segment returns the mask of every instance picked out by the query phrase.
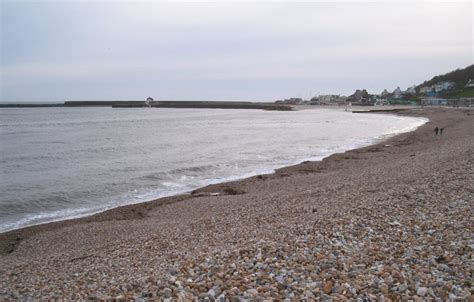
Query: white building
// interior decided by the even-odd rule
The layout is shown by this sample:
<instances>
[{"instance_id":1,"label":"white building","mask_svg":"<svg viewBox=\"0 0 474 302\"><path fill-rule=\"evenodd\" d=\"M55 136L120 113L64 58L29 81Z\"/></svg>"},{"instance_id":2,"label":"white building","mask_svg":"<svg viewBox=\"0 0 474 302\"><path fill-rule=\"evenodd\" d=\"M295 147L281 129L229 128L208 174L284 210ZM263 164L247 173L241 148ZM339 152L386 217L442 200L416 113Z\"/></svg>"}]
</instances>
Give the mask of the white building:
<instances>
[{"instance_id":1,"label":"white building","mask_svg":"<svg viewBox=\"0 0 474 302\"><path fill-rule=\"evenodd\" d=\"M425 94L432 91L432 87L428 86L423 86L425 87L421 87L419 91L421 95L422 94Z\"/></svg>"},{"instance_id":2,"label":"white building","mask_svg":"<svg viewBox=\"0 0 474 302\"><path fill-rule=\"evenodd\" d=\"M320 102L323 103L327 104L336 102L341 97L338 95L320 95L319 98Z\"/></svg>"},{"instance_id":3,"label":"white building","mask_svg":"<svg viewBox=\"0 0 474 302\"><path fill-rule=\"evenodd\" d=\"M439 92L451 89L452 88L456 85L452 82L444 81L446 82L439 82L432 86L435 92Z\"/></svg>"},{"instance_id":4,"label":"white building","mask_svg":"<svg viewBox=\"0 0 474 302\"><path fill-rule=\"evenodd\" d=\"M470 79L466 85L465 84L465 88L467 88L474 87L474 80Z\"/></svg>"},{"instance_id":5,"label":"white building","mask_svg":"<svg viewBox=\"0 0 474 302\"><path fill-rule=\"evenodd\" d=\"M400 88L401 87L397 87L393 92L393 97L396 99L400 99L402 96L402 92Z\"/></svg>"}]
</instances>

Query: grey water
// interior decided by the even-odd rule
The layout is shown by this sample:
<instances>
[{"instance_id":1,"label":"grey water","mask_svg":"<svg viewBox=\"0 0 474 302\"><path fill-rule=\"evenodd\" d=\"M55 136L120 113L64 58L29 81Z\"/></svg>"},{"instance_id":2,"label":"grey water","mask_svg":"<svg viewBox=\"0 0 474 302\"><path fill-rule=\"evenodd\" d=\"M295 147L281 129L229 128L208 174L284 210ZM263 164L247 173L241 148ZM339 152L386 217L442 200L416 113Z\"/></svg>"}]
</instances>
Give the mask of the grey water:
<instances>
[{"instance_id":1,"label":"grey water","mask_svg":"<svg viewBox=\"0 0 474 302\"><path fill-rule=\"evenodd\" d=\"M277 168L298 163L305 160L319 160L331 154L371 144L387 136L412 130L426 122L426 119L388 115L366 114L354 114L340 110L327 110L323 109L286 112L249 110L129 108L125 109L99 108L12 108L0 110L0 232L32 225L88 215L123 205L136 203L185 192L208 184L232 180L273 171Z\"/></svg>"}]
</instances>

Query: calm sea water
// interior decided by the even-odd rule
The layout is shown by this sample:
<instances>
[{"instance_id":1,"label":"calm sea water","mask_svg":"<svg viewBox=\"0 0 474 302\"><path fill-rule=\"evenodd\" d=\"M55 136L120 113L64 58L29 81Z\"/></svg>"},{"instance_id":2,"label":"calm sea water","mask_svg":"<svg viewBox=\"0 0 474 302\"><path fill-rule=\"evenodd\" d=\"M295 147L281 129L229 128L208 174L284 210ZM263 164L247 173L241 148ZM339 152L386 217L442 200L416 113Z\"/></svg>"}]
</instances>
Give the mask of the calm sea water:
<instances>
[{"instance_id":1,"label":"calm sea water","mask_svg":"<svg viewBox=\"0 0 474 302\"><path fill-rule=\"evenodd\" d=\"M369 144L385 136L412 130L424 123L424 119L367 114L352 114L348 112L322 109L291 112L279 112L251 110L164 109L60 108L0 109L0 232L25 226L87 215L122 205L140 202L187 191L209 184L258 174L271 172L276 168L310 159L318 160L333 153Z\"/></svg>"}]
</instances>

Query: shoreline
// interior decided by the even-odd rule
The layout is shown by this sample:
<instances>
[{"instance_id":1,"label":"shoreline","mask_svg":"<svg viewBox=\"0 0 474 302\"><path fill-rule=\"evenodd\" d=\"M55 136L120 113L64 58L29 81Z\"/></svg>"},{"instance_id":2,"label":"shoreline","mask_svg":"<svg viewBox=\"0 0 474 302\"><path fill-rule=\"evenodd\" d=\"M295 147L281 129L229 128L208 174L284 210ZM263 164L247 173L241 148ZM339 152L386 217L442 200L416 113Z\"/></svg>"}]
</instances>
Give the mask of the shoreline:
<instances>
[{"instance_id":1,"label":"shoreline","mask_svg":"<svg viewBox=\"0 0 474 302\"><path fill-rule=\"evenodd\" d=\"M472 192L468 184L472 158L472 128L474 111L469 109L428 108L400 112L402 116L428 117L430 121L413 131L397 135L375 144L331 155L321 161L304 163L278 169L273 174L259 175L241 180L207 186L196 190L191 195L179 195L113 209L92 216L28 227L0 234L0 265L3 275L0 279L0 298L40 297L44 298L169 297L219 296L219 292L227 297L271 297L276 298L312 296L340 298L368 296L392 298L454 295L460 297L468 294L469 287L462 282L468 281L467 264L469 251L463 231L469 228L469 220L461 215L472 210L472 204L463 202ZM441 234L457 244L444 246L443 254L435 254L436 246L427 245L432 234ZM425 269L429 265L439 269L438 277L447 282L433 286ZM436 211L446 208L444 214L452 227L424 226L429 222L446 219ZM442 139L435 138L432 129L440 123L448 129ZM373 286L357 275L384 278L384 282ZM412 248L418 246L442 260L431 263L430 257ZM50 285L41 287L44 271L49 271ZM420 233L413 242L410 235L426 228L431 234ZM58 286L66 280L72 287L58 291ZM109 282L113 275L123 287L117 287ZM384 229L400 229L402 238ZM87 275L95 281L88 286L82 282ZM379 275L371 270L372 265L383 267ZM405 266L408 256L416 265ZM107 274L107 279L100 279L96 272ZM257 272L264 272L260 279L254 280ZM419 285L415 284L410 275L417 276ZM443 271L443 265L450 266L449 271ZM353 268L360 273L351 276ZM134 264L120 268L125 262ZM457 197L450 193L457 188ZM310 261L309 256L319 259Z\"/></svg>"},{"instance_id":2,"label":"shoreline","mask_svg":"<svg viewBox=\"0 0 474 302\"><path fill-rule=\"evenodd\" d=\"M27 229L45 226L47 225L71 221L72 224L74 221L93 217L102 214L107 215L107 212L112 211L119 208L133 206L152 202L156 202L162 199L184 196L192 196L192 191L198 191L209 186L222 185L229 183L243 181L250 178L259 177L263 175L273 175L279 170L300 165L307 162L320 162L331 156L380 144L389 139L403 134L412 132L429 122L428 118L425 123L417 127L413 130L409 130L404 132L387 134L381 135L372 139L371 142L366 145L347 149L343 152L332 153L317 160L310 158L302 159L295 163L287 164L273 168L267 173L252 172L242 176L232 176L226 177L228 180L213 182L194 189L186 189L182 192L165 194L163 196L155 198L149 200L139 201L135 203L130 203L110 208L77 215L76 216L60 218L51 221L28 225L4 231L0 231L0 238L1 240L3 235L17 231L22 232L22 230ZM391 108L393 109L366 111L351 111L354 113L390 114L403 117L403 111L410 108ZM325 107L321 107L317 108L296 108L293 110L341 110L341 108ZM3 245L0 240L0 254L2 254L4 249ZM420 108L412 108L412 110L417 110Z\"/></svg>"}]
</instances>

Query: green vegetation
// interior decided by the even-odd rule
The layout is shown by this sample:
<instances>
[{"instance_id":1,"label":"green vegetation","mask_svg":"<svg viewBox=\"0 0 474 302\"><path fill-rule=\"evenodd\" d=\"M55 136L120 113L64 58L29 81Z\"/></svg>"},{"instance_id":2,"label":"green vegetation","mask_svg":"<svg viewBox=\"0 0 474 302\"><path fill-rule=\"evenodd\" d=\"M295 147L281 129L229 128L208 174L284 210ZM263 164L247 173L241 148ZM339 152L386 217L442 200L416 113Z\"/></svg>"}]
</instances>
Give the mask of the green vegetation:
<instances>
[{"instance_id":1,"label":"green vegetation","mask_svg":"<svg viewBox=\"0 0 474 302\"><path fill-rule=\"evenodd\" d=\"M463 90L456 92L455 93L448 96L450 98L463 98L474 97L474 87L469 87L471 88L464 88Z\"/></svg>"},{"instance_id":2,"label":"green vegetation","mask_svg":"<svg viewBox=\"0 0 474 302\"><path fill-rule=\"evenodd\" d=\"M450 81L455 83L457 89L463 89L466 84L470 79L474 79L474 65L471 65L463 69L458 69L443 75L439 75L432 78L432 79L421 84L416 87L417 91L420 87L427 86L431 86L439 82Z\"/></svg>"}]
</instances>

